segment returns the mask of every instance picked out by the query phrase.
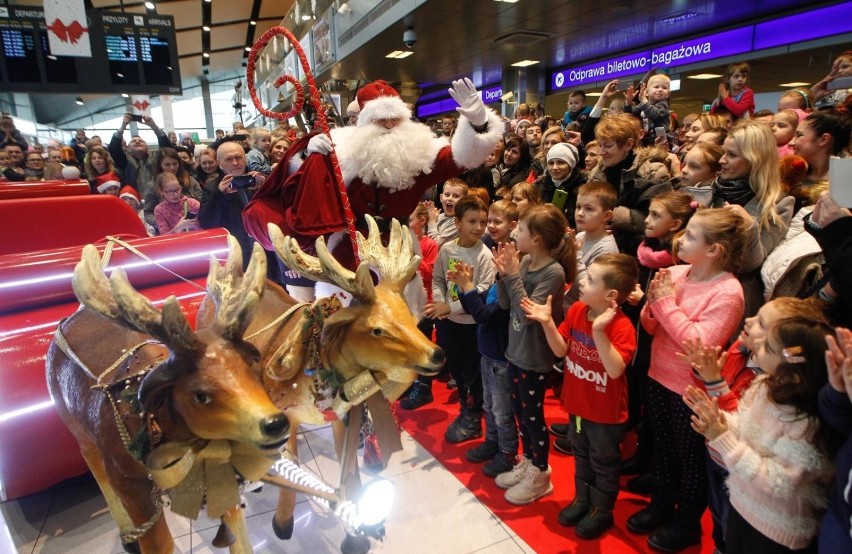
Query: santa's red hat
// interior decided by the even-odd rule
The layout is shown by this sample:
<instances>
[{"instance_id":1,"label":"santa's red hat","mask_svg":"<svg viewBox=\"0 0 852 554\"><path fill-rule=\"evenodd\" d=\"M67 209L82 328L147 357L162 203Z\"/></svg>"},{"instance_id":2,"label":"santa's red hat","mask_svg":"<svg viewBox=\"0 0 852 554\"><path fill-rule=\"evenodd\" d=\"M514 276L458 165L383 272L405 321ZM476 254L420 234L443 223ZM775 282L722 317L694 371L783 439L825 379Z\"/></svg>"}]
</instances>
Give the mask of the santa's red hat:
<instances>
[{"instance_id":1,"label":"santa's red hat","mask_svg":"<svg viewBox=\"0 0 852 554\"><path fill-rule=\"evenodd\" d=\"M357 125L362 126L383 119L407 119L411 117L411 112L402 100L398 92L386 82L382 80L378 80L364 86L357 92L357 100L361 110L359 116Z\"/></svg>"}]
</instances>

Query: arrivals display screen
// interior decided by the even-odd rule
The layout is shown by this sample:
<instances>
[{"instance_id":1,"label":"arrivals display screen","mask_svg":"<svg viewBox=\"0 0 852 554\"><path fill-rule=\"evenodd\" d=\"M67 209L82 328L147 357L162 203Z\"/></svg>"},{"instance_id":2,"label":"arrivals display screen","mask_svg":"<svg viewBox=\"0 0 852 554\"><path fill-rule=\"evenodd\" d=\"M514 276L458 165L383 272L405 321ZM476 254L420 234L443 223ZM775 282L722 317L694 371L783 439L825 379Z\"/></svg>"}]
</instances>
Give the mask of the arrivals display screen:
<instances>
[{"instance_id":1,"label":"arrivals display screen","mask_svg":"<svg viewBox=\"0 0 852 554\"><path fill-rule=\"evenodd\" d=\"M51 54L48 37L49 32L42 8L27 6L0 6L0 86L4 90L21 92L181 94L181 85L173 17L169 16L113 12L87 11L86 32L78 39L91 41L91 57L56 56Z\"/></svg>"}]
</instances>

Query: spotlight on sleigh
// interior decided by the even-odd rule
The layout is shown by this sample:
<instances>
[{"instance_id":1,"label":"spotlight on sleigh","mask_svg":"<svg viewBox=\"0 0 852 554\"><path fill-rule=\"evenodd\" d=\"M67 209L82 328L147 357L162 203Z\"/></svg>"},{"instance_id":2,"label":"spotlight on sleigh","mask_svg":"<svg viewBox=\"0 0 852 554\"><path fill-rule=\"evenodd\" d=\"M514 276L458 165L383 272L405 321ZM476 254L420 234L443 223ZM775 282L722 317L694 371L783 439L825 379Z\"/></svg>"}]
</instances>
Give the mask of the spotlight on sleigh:
<instances>
[{"instance_id":1,"label":"spotlight on sleigh","mask_svg":"<svg viewBox=\"0 0 852 554\"><path fill-rule=\"evenodd\" d=\"M347 538L370 537L381 540L385 537L385 521L392 508L395 494L393 484L385 479L377 479L364 486L356 502L341 499L337 491L310 471L301 467L294 461L288 458L280 458L261 481L277 486L300 492L312 498L319 506L338 517L342 523L347 534Z\"/></svg>"}]
</instances>

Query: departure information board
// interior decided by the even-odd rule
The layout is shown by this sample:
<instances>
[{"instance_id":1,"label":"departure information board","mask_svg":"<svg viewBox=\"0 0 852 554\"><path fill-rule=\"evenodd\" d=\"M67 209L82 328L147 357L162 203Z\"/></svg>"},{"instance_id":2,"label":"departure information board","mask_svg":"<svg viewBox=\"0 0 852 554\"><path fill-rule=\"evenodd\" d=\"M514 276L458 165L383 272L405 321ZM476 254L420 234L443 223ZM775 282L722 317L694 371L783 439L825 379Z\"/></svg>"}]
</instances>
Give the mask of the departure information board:
<instances>
[{"instance_id":1,"label":"departure information board","mask_svg":"<svg viewBox=\"0 0 852 554\"><path fill-rule=\"evenodd\" d=\"M4 90L23 92L162 94L178 94L182 92L173 18L168 16L114 12L87 11L86 33L79 40L91 40L92 58L51 55L43 9L39 7L23 6L0 6L0 81Z\"/></svg>"}]
</instances>

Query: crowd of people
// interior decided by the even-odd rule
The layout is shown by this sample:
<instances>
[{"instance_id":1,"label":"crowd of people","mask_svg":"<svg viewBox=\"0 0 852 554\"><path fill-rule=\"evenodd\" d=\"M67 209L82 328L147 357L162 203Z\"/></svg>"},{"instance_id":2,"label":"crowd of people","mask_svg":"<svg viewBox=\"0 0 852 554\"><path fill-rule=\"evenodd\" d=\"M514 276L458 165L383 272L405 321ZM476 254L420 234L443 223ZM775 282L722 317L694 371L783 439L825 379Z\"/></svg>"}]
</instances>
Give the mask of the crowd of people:
<instances>
[{"instance_id":1,"label":"crowd of people","mask_svg":"<svg viewBox=\"0 0 852 554\"><path fill-rule=\"evenodd\" d=\"M852 225L852 212L831 199L828 180L830 157L849 155L852 105L846 90L831 91L830 81L852 73L852 51L837 58L831 74L811 89L797 88L782 95L777 111L755 111L747 63L731 64L709 113L676 118L669 109L669 78L661 73L620 93L617 80L606 85L595 106L586 106L583 93L571 93L564 117L548 117L536 106L520 105L501 143L483 165L447 182L415 210L408 219L423 252L421 271L429 296L419 327L447 351L447 378L420 378L400 402L401 415L433 402L432 388L442 379L458 391L458 414L443 434L448 443L472 442L464 457L504 489L507 503L526 505L550 493L555 485L548 459L552 449L574 457L574 499L553 518L583 539L597 538L612 527L621 474L632 474L627 490L650 496L650 504L627 518L627 531L646 535L652 549L672 553L701 542L701 517L710 506L715 552L852 552L850 475L852 456L852 332L848 331L852 295L844 257L852 252L847 232ZM549 386L555 387L567 414L563 421L544 421L543 401ZM629 428L637 431L639 446L633 458L622 460L622 444ZM452 136L454 119L445 116L435 134Z\"/></svg>"},{"instance_id":2,"label":"crowd of people","mask_svg":"<svg viewBox=\"0 0 852 554\"><path fill-rule=\"evenodd\" d=\"M638 86L619 91L618 80L606 84L595 106L587 106L582 91L571 93L563 116L549 117L540 105L519 105L500 142L481 166L470 168L461 161L463 142L486 136L494 120L454 82L463 118L443 117L432 134L451 138L454 163L467 171L428 190L407 221L422 254L420 270L428 300L420 315L420 329L446 350L449 385L458 389L458 414L443 434L448 443L476 441L464 456L505 490L507 503L529 505L553 490L550 447L575 459L574 500L552 517L582 539L598 538L612 527L621 473L635 474L626 487L652 500L626 521L629 532L647 535L650 547L672 553L701 542L700 520L708 505L713 518L713 541L717 552L852 552L852 331L852 288L845 260L852 252L852 212L831 199L828 180L830 157L849 155L852 124L852 96L828 86L836 77L852 75L852 51L838 57L831 73L811 89L795 88L782 96L776 111L755 111L747 63L731 64L709 113L676 117L669 108L670 82L665 74L654 74ZM243 209L296 139L289 128L221 131L209 149L164 133L149 116L142 120L158 137L155 153L139 135L124 139L129 113L106 147L80 130L69 146L49 145L46 153L30 148L7 118L0 118L4 141L0 164L8 181L42 180L75 164L96 193L118 195L135 209L154 235L225 226L239 241L248 259L253 239L244 226ZM405 178L389 187L397 199L432 171L433 163L449 163L439 151L411 152ZM350 125L404 128L405 109L359 115L363 100L347 109ZM400 402L400 417L433 401L434 379L420 378ZM388 208L368 183L390 173L367 163L356 173L375 208ZM565 420L546 422L543 405L549 387L556 387L566 411ZM376 144L341 141L349 135L339 133L336 145L360 162L375 155ZM637 431L640 445L633 459L622 460L621 445L629 428ZM330 152L332 142L312 137L303 157ZM380 81L375 95L389 93Z\"/></svg>"},{"instance_id":3,"label":"crowd of people","mask_svg":"<svg viewBox=\"0 0 852 554\"><path fill-rule=\"evenodd\" d=\"M67 146L56 140L49 141L46 150L40 144L30 147L9 116L0 116L0 128L6 137L0 155L1 181L24 182L83 178L89 181L92 194L107 194L119 197L138 213L149 235L165 235L207 228L225 227L239 239L248 260L252 241L243 228L240 212L252 192L274 168L296 136L296 131L288 125L282 125L272 131L263 128L248 130L236 122L231 134L217 129L216 139L210 146L194 144L190 134L163 131L150 116L144 116L139 123L147 126L156 134L158 145L154 151L139 134L125 140L125 132L133 117L125 113L120 127L105 146L99 136L88 137L80 128ZM247 188L232 186L232 177L238 175L250 175L255 179Z\"/></svg>"}]
</instances>

